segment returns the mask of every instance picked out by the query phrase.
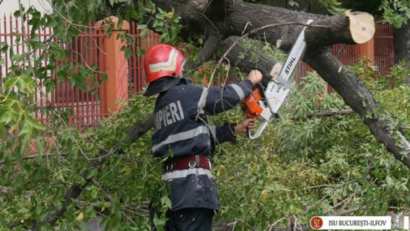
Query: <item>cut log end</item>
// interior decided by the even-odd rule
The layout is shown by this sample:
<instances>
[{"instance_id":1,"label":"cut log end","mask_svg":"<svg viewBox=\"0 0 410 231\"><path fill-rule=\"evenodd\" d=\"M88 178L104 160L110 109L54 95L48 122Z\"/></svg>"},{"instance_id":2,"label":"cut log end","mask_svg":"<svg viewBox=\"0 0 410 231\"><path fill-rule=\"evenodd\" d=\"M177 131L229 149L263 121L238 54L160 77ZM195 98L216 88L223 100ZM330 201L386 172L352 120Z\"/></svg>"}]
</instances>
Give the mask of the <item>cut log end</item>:
<instances>
[{"instance_id":1,"label":"cut log end","mask_svg":"<svg viewBox=\"0 0 410 231\"><path fill-rule=\"evenodd\" d=\"M367 42L372 39L375 33L375 26L374 17L371 15L367 13L363 12L355 12L355 14L354 14L350 11L346 11L345 14L349 19L350 24L349 24L351 35L353 39L353 41L357 43L358 44L362 44Z\"/></svg>"}]
</instances>

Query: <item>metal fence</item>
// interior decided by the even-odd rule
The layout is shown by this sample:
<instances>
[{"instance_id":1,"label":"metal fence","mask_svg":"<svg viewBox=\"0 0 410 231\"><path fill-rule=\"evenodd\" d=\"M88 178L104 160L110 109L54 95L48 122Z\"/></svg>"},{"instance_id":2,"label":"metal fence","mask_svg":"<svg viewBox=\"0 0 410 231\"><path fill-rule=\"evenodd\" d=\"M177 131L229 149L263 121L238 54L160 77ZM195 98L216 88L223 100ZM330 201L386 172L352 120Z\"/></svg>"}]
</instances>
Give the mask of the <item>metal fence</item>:
<instances>
[{"instance_id":1,"label":"metal fence","mask_svg":"<svg viewBox=\"0 0 410 231\"><path fill-rule=\"evenodd\" d=\"M141 30L137 29L137 24L134 22L130 22L130 29L128 33L135 36L137 46L133 46L133 54L129 60L128 64L129 72L128 87L129 85L129 93L130 95L141 92L146 85L145 79L144 64L143 66L144 60L145 55L138 56L137 51L138 47L142 50L146 50L150 47L160 43L160 36L152 31L148 31L145 39L141 39Z\"/></svg>"},{"instance_id":2,"label":"metal fence","mask_svg":"<svg viewBox=\"0 0 410 231\"><path fill-rule=\"evenodd\" d=\"M97 81L102 78L101 73L105 71L104 62L101 62L100 48L103 44L103 39L106 35L95 30L90 26L71 43L55 40L61 47L69 52L68 58L64 60L58 60L56 66L46 74L55 81L55 86L51 89L47 89L42 80L33 76L31 77L40 85L35 91L35 103L38 109L35 114L38 119L43 123L52 122L43 112L42 114L40 108L55 108L73 112L68 117L70 126L74 126L79 129L83 129L91 126L96 127L100 119L107 115L100 111L101 98L102 94L99 88L94 89L97 93L95 94L72 87L69 80L60 80L57 75L59 67L64 63L72 63L71 75L81 66L85 67L98 66L99 71L87 78L93 78ZM28 47L23 41L23 36L29 37L31 27L28 23L24 25L25 33L23 33L23 26L21 23L20 18L16 18L11 15L8 17L4 16L0 21L0 42L6 42L15 55L30 52ZM0 80L6 76L13 62L10 56L10 52L3 54L4 65L0 65ZM48 66L47 53L43 54L44 50L38 50L32 54L32 58L27 63L21 63L21 69L30 66L33 59L38 58L42 55L46 57L43 62L44 67ZM37 32L39 41L47 41L53 34L51 28L39 28Z\"/></svg>"},{"instance_id":3,"label":"metal fence","mask_svg":"<svg viewBox=\"0 0 410 231\"><path fill-rule=\"evenodd\" d=\"M40 86L36 91L35 98L38 108L56 108L64 110L71 110L72 114L69 117L70 125L81 129L98 126L98 122L102 117L107 116L107 112L101 110L103 102L101 100L104 96L104 92L102 88L95 89L96 95L90 93L71 86L69 80L60 80L57 73L58 67L63 63L72 63L73 66L70 74L74 73L80 66L90 67L94 65L98 66L98 72L94 72L93 76L88 77L97 80L101 79L101 74L106 70L103 51L99 48L104 46L104 41L108 36L102 32L94 29L90 26L71 43L55 40L60 46L68 51L70 55L66 60L59 60L56 67L48 73L49 77L55 80L55 89L50 90L46 88L40 79L36 79ZM136 23L132 21L128 33L135 36L136 44L133 48L133 53L128 61L128 91L130 95L141 92L146 85L144 69L143 65L144 59L144 55L138 56L137 47L144 50L156 44L160 43L160 36L150 31L144 41L141 37L141 31L137 29ZM375 38L375 62L381 75L388 73L389 69L394 64L393 33L392 27L388 25L377 26ZM6 42L13 50L15 54L20 54L28 51L28 47L22 42L22 39L16 40L23 37L22 26L19 18L14 18L10 15L9 17L4 16L0 21L0 42ZM358 61L360 54L360 45L336 45L332 47L332 53L337 56L342 63L348 65ZM302 62L298 65L294 79L298 82L307 75L307 71L314 71L306 64ZM4 54L5 63L0 68L0 80L6 76L12 63L9 54ZM40 41L45 41L53 35L51 29L44 29L40 28L38 31ZM45 123L49 121L47 117L38 111L37 114L38 119ZM40 50L33 55L38 57L44 52ZM30 28L29 24L25 25L26 30ZM330 86L328 92L334 91ZM44 66L47 66L47 61L44 61ZM222 77L219 82L224 81Z\"/></svg>"},{"instance_id":4,"label":"metal fence","mask_svg":"<svg viewBox=\"0 0 410 231\"><path fill-rule=\"evenodd\" d=\"M390 69L394 64L394 50L393 31L393 27L390 25L381 25L377 27L375 38L375 64L378 68L379 75L384 75L388 74Z\"/></svg>"},{"instance_id":5,"label":"metal fence","mask_svg":"<svg viewBox=\"0 0 410 231\"><path fill-rule=\"evenodd\" d=\"M345 65L349 65L354 63L357 62L360 56L360 46L358 45L353 45L337 44L332 47L331 52L334 55ZM295 73L295 77L294 77L296 82L300 82L303 77L307 76L308 72L312 72L314 71L309 65L304 62L300 62ZM334 92L334 89L330 86L328 84L327 88L328 92Z\"/></svg>"}]
</instances>

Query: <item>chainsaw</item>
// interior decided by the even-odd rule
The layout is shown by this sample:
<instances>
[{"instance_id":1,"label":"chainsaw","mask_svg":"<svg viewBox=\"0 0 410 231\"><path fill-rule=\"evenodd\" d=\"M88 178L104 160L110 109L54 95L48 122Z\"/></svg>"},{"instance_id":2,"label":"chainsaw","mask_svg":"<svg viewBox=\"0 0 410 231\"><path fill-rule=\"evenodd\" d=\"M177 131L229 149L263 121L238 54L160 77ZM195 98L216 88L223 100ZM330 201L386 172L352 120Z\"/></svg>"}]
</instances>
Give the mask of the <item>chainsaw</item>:
<instances>
[{"instance_id":1,"label":"chainsaw","mask_svg":"<svg viewBox=\"0 0 410 231\"><path fill-rule=\"evenodd\" d=\"M278 63L273 67L270 73L270 77L265 75L261 85L252 92L250 96L244 99L241 104L248 118L256 118L260 123L254 134L248 130L248 135L250 139L255 139L259 137L274 116L278 118L278 111L291 89L293 85L291 82L292 75L298 63L301 59L306 49L305 33L306 25L300 33L295 43L292 48L288 57L283 67L282 64ZM311 24L314 20L309 20L306 24Z\"/></svg>"}]
</instances>

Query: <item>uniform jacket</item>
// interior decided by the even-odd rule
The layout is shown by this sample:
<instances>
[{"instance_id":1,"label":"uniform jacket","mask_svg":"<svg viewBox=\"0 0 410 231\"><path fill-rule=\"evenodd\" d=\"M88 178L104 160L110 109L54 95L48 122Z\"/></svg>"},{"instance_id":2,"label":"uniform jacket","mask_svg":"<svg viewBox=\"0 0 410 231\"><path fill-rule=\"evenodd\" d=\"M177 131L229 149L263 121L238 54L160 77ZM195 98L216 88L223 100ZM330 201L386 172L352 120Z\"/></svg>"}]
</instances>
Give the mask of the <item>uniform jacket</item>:
<instances>
[{"instance_id":1,"label":"uniform jacket","mask_svg":"<svg viewBox=\"0 0 410 231\"><path fill-rule=\"evenodd\" d=\"M242 100L251 94L253 86L251 81L247 80L222 87L213 87L207 88L200 86L193 85L189 79L181 78L179 84L165 92L160 93L157 99L154 112L155 120L155 131L152 137L152 152L155 157L163 157L171 154L176 157L187 155L202 155L213 156L216 145L227 141L236 142L236 137L234 133L234 124L228 124L221 126L208 125L206 122L206 115L215 115L233 108ZM163 175L168 182L171 188L170 198L173 205L171 210L177 210L185 208L206 208L219 210L219 204L217 188L211 173L200 169L190 169L188 174L183 177L177 178L167 179L167 174Z\"/></svg>"}]
</instances>

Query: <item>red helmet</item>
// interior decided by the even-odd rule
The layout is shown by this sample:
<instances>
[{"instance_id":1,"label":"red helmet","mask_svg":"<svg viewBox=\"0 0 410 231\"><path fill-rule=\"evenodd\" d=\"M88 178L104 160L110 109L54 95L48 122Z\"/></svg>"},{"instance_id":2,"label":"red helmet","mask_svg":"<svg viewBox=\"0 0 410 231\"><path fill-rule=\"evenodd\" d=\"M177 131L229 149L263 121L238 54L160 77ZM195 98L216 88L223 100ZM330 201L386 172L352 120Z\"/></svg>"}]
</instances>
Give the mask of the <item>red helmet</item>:
<instances>
[{"instance_id":1,"label":"red helmet","mask_svg":"<svg viewBox=\"0 0 410 231\"><path fill-rule=\"evenodd\" d=\"M165 44L158 44L148 49L148 50L145 56L145 61L144 65L146 76L147 83L150 83L158 79L165 77L177 77L181 75L182 70L185 58L181 52L175 48L169 45Z\"/></svg>"}]
</instances>

